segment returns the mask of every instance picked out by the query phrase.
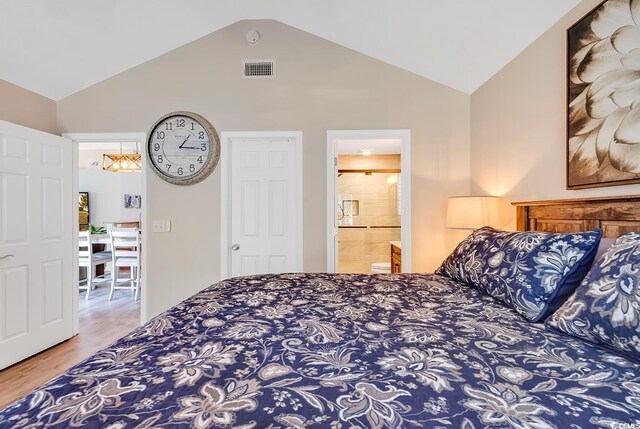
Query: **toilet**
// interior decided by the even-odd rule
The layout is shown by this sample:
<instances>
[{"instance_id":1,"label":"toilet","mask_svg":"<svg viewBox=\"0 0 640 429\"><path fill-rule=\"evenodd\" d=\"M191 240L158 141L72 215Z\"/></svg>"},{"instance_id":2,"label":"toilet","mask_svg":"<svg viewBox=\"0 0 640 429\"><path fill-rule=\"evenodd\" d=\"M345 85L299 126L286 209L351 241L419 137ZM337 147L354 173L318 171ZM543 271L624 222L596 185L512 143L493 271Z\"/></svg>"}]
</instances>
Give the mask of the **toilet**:
<instances>
[{"instance_id":1,"label":"toilet","mask_svg":"<svg viewBox=\"0 0 640 429\"><path fill-rule=\"evenodd\" d=\"M391 273L391 262L376 262L378 263L373 263L371 266L371 273L380 274L387 274Z\"/></svg>"}]
</instances>

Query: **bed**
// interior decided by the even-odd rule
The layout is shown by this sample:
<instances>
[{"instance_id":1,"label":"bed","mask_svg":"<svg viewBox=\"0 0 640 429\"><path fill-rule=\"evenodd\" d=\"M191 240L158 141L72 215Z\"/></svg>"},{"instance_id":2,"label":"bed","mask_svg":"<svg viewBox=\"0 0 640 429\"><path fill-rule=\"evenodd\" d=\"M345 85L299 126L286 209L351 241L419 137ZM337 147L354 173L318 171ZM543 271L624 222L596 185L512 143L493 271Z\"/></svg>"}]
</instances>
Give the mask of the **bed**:
<instances>
[{"instance_id":1,"label":"bed","mask_svg":"<svg viewBox=\"0 0 640 429\"><path fill-rule=\"evenodd\" d=\"M333 274L283 274L242 277L220 282L185 301L0 412L0 428L72 427L139 428L221 427L226 428L384 428L407 427L460 428L622 428L640 424L640 364L606 348L546 329L543 323L533 323L482 291L444 276L432 274L343 275ZM621 199L518 204L519 228L572 231L602 227L608 237L620 234L620 228L640 230L640 196Z\"/></svg>"}]
</instances>

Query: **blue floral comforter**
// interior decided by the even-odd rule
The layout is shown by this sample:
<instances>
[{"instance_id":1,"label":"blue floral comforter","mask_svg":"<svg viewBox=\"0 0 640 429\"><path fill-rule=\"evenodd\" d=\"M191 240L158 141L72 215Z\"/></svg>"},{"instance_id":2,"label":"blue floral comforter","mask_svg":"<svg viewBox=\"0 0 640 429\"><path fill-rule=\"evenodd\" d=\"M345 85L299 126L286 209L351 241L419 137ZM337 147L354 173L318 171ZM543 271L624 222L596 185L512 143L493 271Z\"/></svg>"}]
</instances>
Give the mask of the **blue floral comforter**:
<instances>
[{"instance_id":1,"label":"blue floral comforter","mask_svg":"<svg viewBox=\"0 0 640 429\"><path fill-rule=\"evenodd\" d=\"M221 282L192 297L0 412L0 428L188 428L366 428L424 427L435 428L620 428L640 424L640 366L598 347L570 337L546 331L541 324L533 324L480 291L437 275L364 275L290 274L244 277Z\"/></svg>"}]
</instances>

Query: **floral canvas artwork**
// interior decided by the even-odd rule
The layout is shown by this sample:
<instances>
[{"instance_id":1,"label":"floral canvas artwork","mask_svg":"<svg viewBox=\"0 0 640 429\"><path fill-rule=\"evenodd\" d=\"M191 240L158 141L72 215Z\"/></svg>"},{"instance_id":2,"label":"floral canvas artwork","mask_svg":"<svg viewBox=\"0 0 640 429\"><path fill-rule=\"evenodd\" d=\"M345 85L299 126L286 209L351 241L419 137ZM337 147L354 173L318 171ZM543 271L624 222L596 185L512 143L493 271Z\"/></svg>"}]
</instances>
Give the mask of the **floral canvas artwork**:
<instances>
[{"instance_id":1,"label":"floral canvas artwork","mask_svg":"<svg viewBox=\"0 0 640 429\"><path fill-rule=\"evenodd\" d=\"M606 0L568 30L568 152L567 185L569 189L627 184L640 182L640 2L629 0Z\"/></svg>"}]
</instances>

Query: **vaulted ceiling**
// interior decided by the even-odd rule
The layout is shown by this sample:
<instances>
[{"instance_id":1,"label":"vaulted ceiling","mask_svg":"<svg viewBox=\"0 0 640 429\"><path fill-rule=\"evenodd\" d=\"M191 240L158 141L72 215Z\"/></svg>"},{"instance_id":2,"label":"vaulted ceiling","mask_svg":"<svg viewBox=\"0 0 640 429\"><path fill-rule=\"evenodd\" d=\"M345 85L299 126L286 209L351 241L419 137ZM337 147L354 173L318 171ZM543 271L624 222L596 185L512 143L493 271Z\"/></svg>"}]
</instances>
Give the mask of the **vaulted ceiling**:
<instances>
[{"instance_id":1,"label":"vaulted ceiling","mask_svg":"<svg viewBox=\"0 0 640 429\"><path fill-rule=\"evenodd\" d=\"M468 93L478 88L581 0L249 0L0 0L0 78L55 100L62 98L240 20L247 19L274 19L430 79Z\"/></svg>"}]
</instances>

